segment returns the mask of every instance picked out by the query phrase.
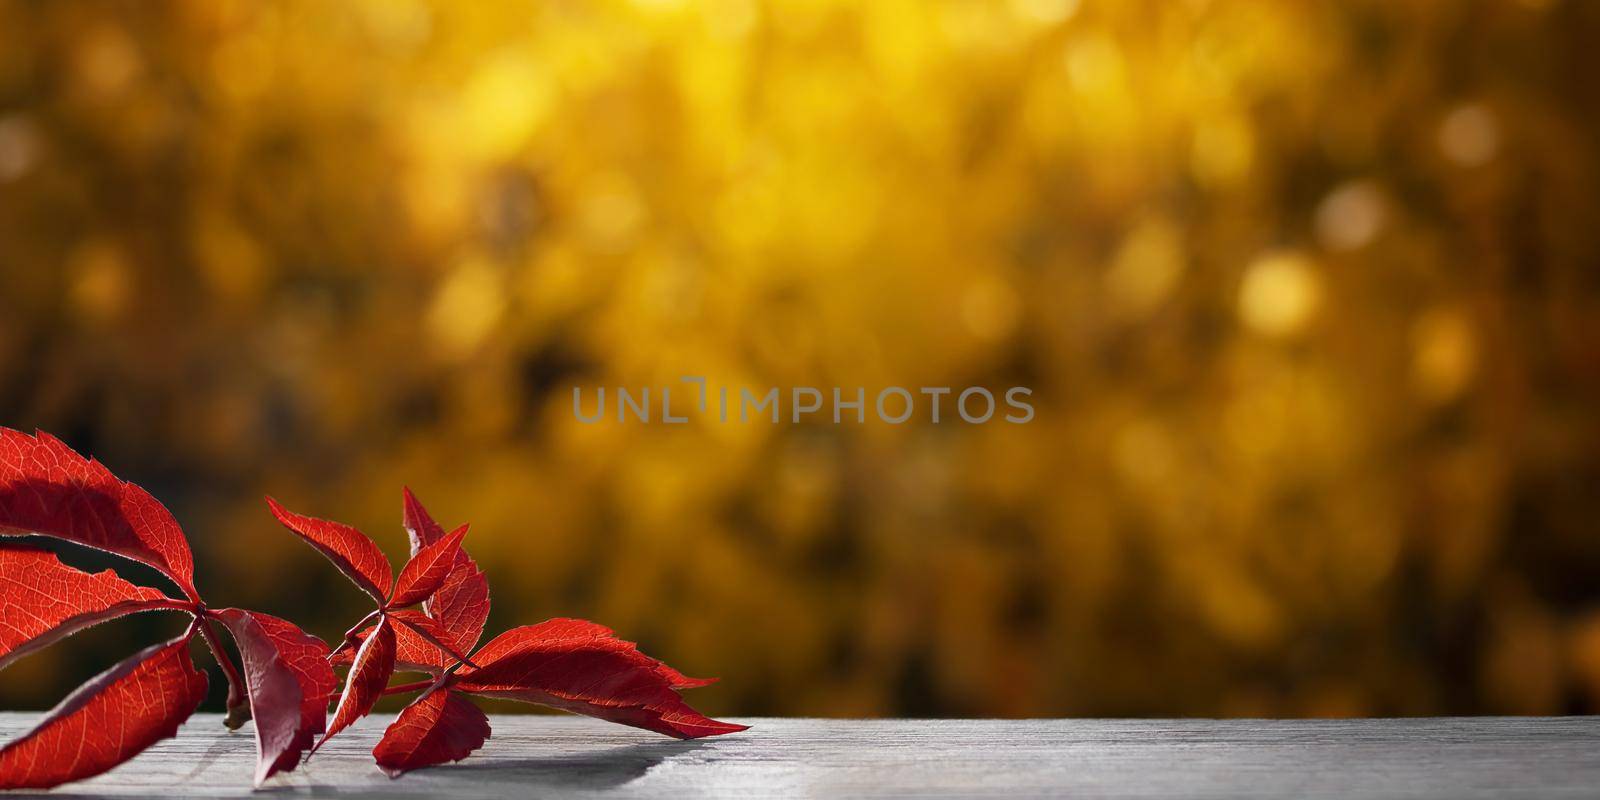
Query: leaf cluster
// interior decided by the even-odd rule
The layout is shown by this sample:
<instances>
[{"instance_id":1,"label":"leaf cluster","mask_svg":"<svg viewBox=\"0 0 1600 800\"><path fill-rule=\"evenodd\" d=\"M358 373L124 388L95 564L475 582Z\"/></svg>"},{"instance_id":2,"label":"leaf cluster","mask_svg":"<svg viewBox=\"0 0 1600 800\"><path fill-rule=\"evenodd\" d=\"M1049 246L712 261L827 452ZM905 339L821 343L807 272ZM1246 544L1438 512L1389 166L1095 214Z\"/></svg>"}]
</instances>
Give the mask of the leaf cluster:
<instances>
[{"instance_id":1,"label":"leaf cluster","mask_svg":"<svg viewBox=\"0 0 1600 800\"><path fill-rule=\"evenodd\" d=\"M683 739L743 731L744 726L712 720L690 708L677 692L711 682L687 677L592 622L563 618L511 629L479 647L490 606L488 581L464 547L467 525L446 532L408 489L404 491L403 519L412 553L397 575L377 544L354 527L293 513L268 497L274 517L327 558L375 601L375 610L349 629L336 649L287 620L252 610L209 607L195 586L192 551L179 524L154 497L46 433L28 434L0 427L0 537L47 536L112 553L153 567L178 587L177 595L131 583L109 570L92 574L65 564L56 555L7 540L0 549L0 667L91 626L132 613L171 611L191 620L181 636L140 650L87 682L47 713L32 729L0 747L0 789L47 788L101 774L175 733L206 696L210 680L193 662L189 644L198 635L229 681L226 723L232 729L254 721L258 756L255 785L295 768L336 734L369 713L380 696L415 691L416 697L389 726L373 753L378 766L393 778L409 770L463 759L490 738L489 719L467 696L508 698L562 709ZM426 680L391 685L396 671L424 672ZM222 643L225 630L239 654L237 666ZM342 690L334 667L348 667Z\"/></svg>"}]
</instances>

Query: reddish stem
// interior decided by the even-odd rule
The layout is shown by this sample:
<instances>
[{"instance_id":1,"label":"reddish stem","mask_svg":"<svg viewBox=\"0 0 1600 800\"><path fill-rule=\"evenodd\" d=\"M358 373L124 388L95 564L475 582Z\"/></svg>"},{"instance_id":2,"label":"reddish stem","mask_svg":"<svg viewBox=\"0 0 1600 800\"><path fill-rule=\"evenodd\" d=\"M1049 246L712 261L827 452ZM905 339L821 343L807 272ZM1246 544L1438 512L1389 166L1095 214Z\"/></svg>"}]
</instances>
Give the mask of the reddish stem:
<instances>
[{"instance_id":1,"label":"reddish stem","mask_svg":"<svg viewBox=\"0 0 1600 800\"><path fill-rule=\"evenodd\" d=\"M344 635L344 640L349 643L354 643L356 640L356 634L365 626L371 623L374 618L383 615L382 609L375 609L346 631Z\"/></svg>"},{"instance_id":2,"label":"reddish stem","mask_svg":"<svg viewBox=\"0 0 1600 800\"><path fill-rule=\"evenodd\" d=\"M435 682L433 679L425 680L396 685L385 688L380 694L384 696L398 694L426 689L432 686Z\"/></svg>"},{"instance_id":3,"label":"reddish stem","mask_svg":"<svg viewBox=\"0 0 1600 800\"><path fill-rule=\"evenodd\" d=\"M339 646L331 651L328 657L331 659L341 653L344 649L357 643L356 634L376 617L383 615L382 609L378 609L371 612L346 631L342 641Z\"/></svg>"},{"instance_id":4,"label":"reddish stem","mask_svg":"<svg viewBox=\"0 0 1600 800\"><path fill-rule=\"evenodd\" d=\"M433 679L418 681L386 687L380 694L384 696L422 690L430 691L447 682L465 662L460 660L446 669Z\"/></svg>"},{"instance_id":5,"label":"reddish stem","mask_svg":"<svg viewBox=\"0 0 1600 800\"><path fill-rule=\"evenodd\" d=\"M236 730L251 718L248 694L245 684L222 644L220 639L213 626L213 619L209 611L202 606L196 606L194 610L199 629L214 658L222 668L229 684L227 699L227 713L223 723L231 730Z\"/></svg>"}]
</instances>

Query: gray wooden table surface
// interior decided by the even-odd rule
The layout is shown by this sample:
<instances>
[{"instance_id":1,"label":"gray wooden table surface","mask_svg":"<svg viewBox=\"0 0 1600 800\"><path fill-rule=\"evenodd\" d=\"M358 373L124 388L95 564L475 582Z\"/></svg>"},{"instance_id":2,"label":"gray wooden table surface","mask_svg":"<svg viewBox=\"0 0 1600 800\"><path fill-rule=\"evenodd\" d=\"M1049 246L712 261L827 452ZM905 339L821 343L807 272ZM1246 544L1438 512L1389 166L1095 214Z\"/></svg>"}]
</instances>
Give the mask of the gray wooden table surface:
<instances>
[{"instance_id":1,"label":"gray wooden table surface","mask_svg":"<svg viewBox=\"0 0 1600 800\"><path fill-rule=\"evenodd\" d=\"M387 719L370 718L339 737L296 773L272 780L263 795L404 795L511 798L555 796L608 797L928 796L1237 797L1600 797L1600 718L1486 718L1323 721L1199 720L882 720L740 719L755 726L739 734L686 743L577 717L497 715L491 741L468 761L388 779L373 766L369 753ZM54 790L54 795L183 796L249 795L254 751L251 727L229 735L216 715L198 715L170 739L107 775ZM33 713L0 713L0 733L8 739L31 723Z\"/></svg>"}]
</instances>

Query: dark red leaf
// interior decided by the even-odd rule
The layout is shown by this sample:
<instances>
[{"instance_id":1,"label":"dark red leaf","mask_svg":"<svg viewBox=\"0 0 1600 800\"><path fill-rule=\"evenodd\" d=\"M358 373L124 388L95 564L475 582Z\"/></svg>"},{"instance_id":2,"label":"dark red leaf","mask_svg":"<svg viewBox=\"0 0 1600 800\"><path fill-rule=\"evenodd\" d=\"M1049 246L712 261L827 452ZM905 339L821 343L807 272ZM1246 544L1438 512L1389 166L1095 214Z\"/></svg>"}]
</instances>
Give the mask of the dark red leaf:
<instances>
[{"instance_id":1,"label":"dark red leaf","mask_svg":"<svg viewBox=\"0 0 1600 800\"><path fill-rule=\"evenodd\" d=\"M440 587L451 572L462 552L462 542L468 530L468 525L462 525L450 534L424 547L413 555L401 571L395 583L394 595L388 604L392 607L402 607L412 605L430 598Z\"/></svg>"},{"instance_id":2,"label":"dark red leaf","mask_svg":"<svg viewBox=\"0 0 1600 800\"><path fill-rule=\"evenodd\" d=\"M327 658L329 647L322 641L287 621L261 613L225 608L215 614L229 628L240 651L256 732L258 759L255 782L258 787L275 773L292 771L298 765L301 755L325 729L329 699L338 682Z\"/></svg>"},{"instance_id":3,"label":"dark red leaf","mask_svg":"<svg viewBox=\"0 0 1600 800\"><path fill-rule=\"evenodd\" d=\"M207 676L193 667L186 636L168 643L151 646L89 681L55 707L35 728L0 749L0 789L46 788L96 775L123 763L156 742L174 735L179 725L192 714L207 693Z\"/></svg>"},{"instance_id":4,"label":"dark red leaf","mask_svg":"<svg viewBox=\"0 0 1600 800\"><path fill-rule=\"evenodd\" d=\"M473 694L531 702L685 739L738 732L748 727L707 718L683 702L674 689L674 679L660 669L660 663L639 652L633 644L613 637L604 627L576 620L554 620L538 625L515 628L497 637L473 656L480 669L462 668L450 685Z\"/></svg>"},{"instance_id":5,"label":"dark red leaf","mask_svg":"<svg viewBox=\"0 0 1600 800\"><path fill-rule=\"evenodd\" d=\"M397 670L438 673L454 663L455 659L406 626L397 624ZM614 646L638 649L634 643L615 638L613 630L596 623L579 619L556 618L526 628L526 636L547 640L609 638L615 642ZM695 678L687 676L658 660L645 656L674 689L698 688L716 683L717 678ZM448 634L436 622L413 611L401 610L390 615L424 628L440 639ZM471 658L476 664L482 664L503 654L514 641L499 637ZM347 665L353 660L354 650L346 649L332 658L335 665ZM357 634L357 641L363 640L372 632L370 627Z\"/></svg>"},{"instance_id":6,"label":"dark red leaf","mask_svg":"<svg viewBox=\"0 0 1600 800\"><path fill-rule=\"evenodd\" d=\"M422 547L442 539L446 533L445 529L434 520L409 487L403 487L403 524L411 540L411 547L413 555Z\"/></svg>"},{"instance_id":7,"label":"dark red leaf","mask_svg":"<svg viewBox=\"0 0 1600 800\"><path fill-rule=\"evenodd\" d=\"M444 688L437 688L422 695L405 708L388 728L373 753L378 765L392 778L413 769L461 760L482 746L491 733L486 715L468 699Z\"/></svg>"},{"instance_id":8,"label":"dark red leaf","mask_svg":"<svg viewBox=\"0 0 1600 800\"><path fill-rule=\"evenodd\" d=\"M477 646L489 614L490 602L488 582L476 563L463 548L447 577L431 599L424 603L424 612L440 622L450 636L445 641L459 652L469 653ZM444 528L434 521L409 488L403 491L403 519L410 541L412 555L418 553L420 549L445 537Z\"/></svg>"},{"instance_id":9,"label":"dark red leaf","mask_svg":"<svg viewBox=\"0 0 1600 800\"><path fill-rule=\"evenodd\" d=\"M327 732L312 751L319 748L335 735L370 712L394 672L396 653L396 642L393 623L386 618L380 620L373 634L365 639L356 653L342 694Z\"/></svg>"},{"instance_id":10,"label":"dark red leaf","mask_svg":"<svg viewBox=\"0 0 1600 800\"><path fill-rule=\"evenodd\" d=\"M455 659L418 633L414 628L421 628L436 638L449 642L450 635L437 621L418 611L404 609L388 613L397 623L410 623L393 625L396 639L396 670L437 673L454 663ZM356 652L352 649L346 648L332 658L332 663L336 666L350 665ZM357 642L364 641L371 633L375 625L355 634Z\"/></svg>"},{"instance_id":11,"label":"dark red leaf","mask_svg":"<svg viewBox=\"0 0 1600 800\"><path fill-rule=\"evenodd\" d=\"M610 628L587 620L568 618L556 618L534 625L524 627L525 633L516 639L509 639L503 636L486 645L473 659L480 666L489 661L498 659L511 649L532 640L556 641L563 640L610 639L614 643L608 646L632 648L637 652L637 645L629 641L618 639ZM662 662L640 653L650 661L657 672L675 689L699 688L717 682L715 678L705 679L689 677Z\"/></svg>"},{"instance_id":12,"label":"dark red leaf","mask_svg":"<svg viewBox=\"0 0 1600 800\"><path fill-rule=\"evenodd\" d=\"M0 428L0 535L46 535L111 552L154 567L173 580L189 599L199 600L193 584L193 558L178 523L164 507L141 488L118 479L98 461L83 458L59 440L41 431L32 437L9 428Z\"/></svg>"},{"instance_id":13,"label":"dark red leaf","mask_svg":"<svg viewBox=\"0 0 1600 800\"><path fill-rule=\"evenodd\" d=\"M267 502L274 516L286 527L300 536L325 556L342 572L377 601L380 605L385 602L393 581L392 567L380 548L367 536L352 526L302 515L287 510L269 496Z\"/></svg>"},{"instance_id":14,"label":"dark red leaf","mask_svg":"<svg viewBox=\"0 0 1600 800\"><path fill-rule=\"evenodd\" d=\"M122 579L110 570L90 574L64 564L52 553L29 549L0 549L0 584L4 593L4 603L0 605L0 669L21 657L85 628L125 614L150 610L179 608L180 604L152 588L136 586Z\"/></svg>"}]
</instances>

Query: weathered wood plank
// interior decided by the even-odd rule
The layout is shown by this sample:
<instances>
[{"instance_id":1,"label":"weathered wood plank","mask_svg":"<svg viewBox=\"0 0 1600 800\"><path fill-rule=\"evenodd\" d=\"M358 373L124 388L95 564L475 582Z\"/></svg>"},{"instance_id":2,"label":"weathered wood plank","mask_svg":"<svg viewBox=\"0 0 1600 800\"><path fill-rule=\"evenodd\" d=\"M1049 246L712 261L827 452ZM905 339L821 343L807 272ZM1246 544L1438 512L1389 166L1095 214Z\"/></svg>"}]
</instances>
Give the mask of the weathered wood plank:
<instances>
[{"instance_id":1,"label":"weathered wood plank","mask_svg":"<svg viewBox=\"0 0 1600 800\"><path fill-rule=\"evenodd\" d=\"M751 732L686 743L580 718L500 715L489 745L468 761L388 780L372 766L369 753L386 720L370 719L336 739L299 771L270 785L273 794L405 795L502 798L537 796L609 797L922 796L1274 797L1600 797L1600 718L1493 718L1319 721L1201 720L875 720L753 719ZM226 733L217 715L199 715L171 739L107 775L57 790L57 795L248 796L254 746L250 729ZM0 713L0 733L9 738L31 723L33 714Z\"/></svg>"}]
</instances>

